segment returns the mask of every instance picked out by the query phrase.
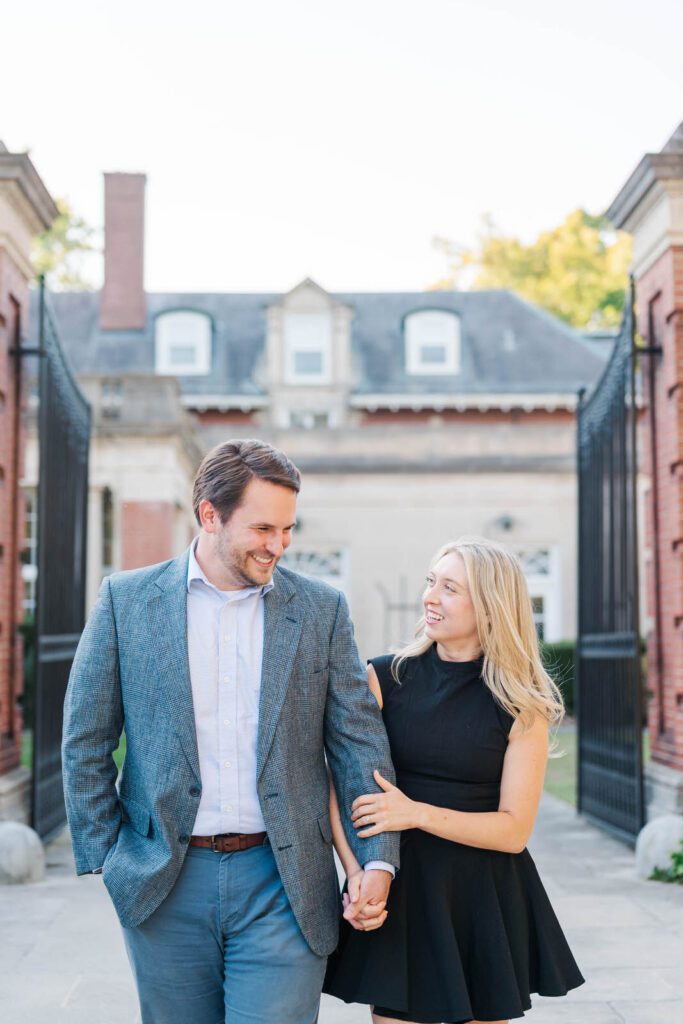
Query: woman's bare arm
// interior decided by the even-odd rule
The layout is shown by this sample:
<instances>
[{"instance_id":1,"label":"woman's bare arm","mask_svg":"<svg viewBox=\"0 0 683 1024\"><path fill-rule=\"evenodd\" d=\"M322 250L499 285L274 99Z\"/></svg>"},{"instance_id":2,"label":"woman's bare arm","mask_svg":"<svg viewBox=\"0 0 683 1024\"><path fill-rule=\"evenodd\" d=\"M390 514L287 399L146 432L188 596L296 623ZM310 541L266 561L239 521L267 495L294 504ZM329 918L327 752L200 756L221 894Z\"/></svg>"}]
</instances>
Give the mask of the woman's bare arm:
<instances>
[{"instance_id":1,"label":"woman's bare arm","mask_svg":"<svg viewBox=\"0 0 683 1024\"><path fill-rule=\"evenodd\" d=\"M341 820L336 792L328 768L328 774L330 790L329 797L329 811L334 847L345 871L347 878L362 868L359 864L347 840Z\"/></svg>"}]
</instances>

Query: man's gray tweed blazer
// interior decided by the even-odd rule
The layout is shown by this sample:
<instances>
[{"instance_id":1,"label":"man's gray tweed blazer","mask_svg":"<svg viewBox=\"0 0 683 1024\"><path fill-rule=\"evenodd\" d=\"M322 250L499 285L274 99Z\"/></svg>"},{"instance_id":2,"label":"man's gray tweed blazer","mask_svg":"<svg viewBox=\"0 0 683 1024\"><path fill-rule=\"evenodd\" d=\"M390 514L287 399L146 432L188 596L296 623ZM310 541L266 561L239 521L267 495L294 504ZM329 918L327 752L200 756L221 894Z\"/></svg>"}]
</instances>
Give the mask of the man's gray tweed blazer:
<instances>
[{"instance_id":1,"label":"man's gray tweed blazer","mask_svg":"<svg viewBox=\"0 0 683 1024\"><path fill-rule=\"evenodd\" d=\"M155 911L174 885L184 860L202 794L187 653L187 552L179 558L144 569L114 574L105 580L84 631L74 660L65 702L63 753L65 800L79 875L103 866L103 878L123 926L136 927ZM350 805L358 795L376 790L373 769L394 780L385 729L359 660L345 598L327 585L279 567L274 575L275 587L265 596L264 643L257 754L257 789L266 827L287 896L309 946L319 955L329 954L337 943L340 902L332 851L325 752L332 772L346 832L360 864L379 858L398 867L399 834L389 833L361 841L350 823ZM112 754L125 727L127 750L118 792Z\"/></svg>"}]
</instances>

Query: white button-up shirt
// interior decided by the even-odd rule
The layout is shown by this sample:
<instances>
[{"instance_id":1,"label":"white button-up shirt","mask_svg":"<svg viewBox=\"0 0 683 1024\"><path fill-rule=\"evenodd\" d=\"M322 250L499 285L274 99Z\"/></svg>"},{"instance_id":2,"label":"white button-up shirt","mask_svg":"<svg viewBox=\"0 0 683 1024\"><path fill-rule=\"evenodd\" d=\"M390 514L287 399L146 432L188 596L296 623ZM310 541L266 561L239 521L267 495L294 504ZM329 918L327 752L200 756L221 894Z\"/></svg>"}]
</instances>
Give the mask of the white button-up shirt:
<instances>
[{"instance_id":1,"label":"white button-up shirt","mask_svg":"<svg viewBox=\"0 0 683 1024\"><path fill-rule=\"evenodd\" d=\"M187 625L189 665L202 787L202 793L193 831L194 835L207 836L228 833L253 833L266 831L256 789L256 763L263 646L264 614L263 598L274 586L273 582L240 590L225 592L211 584L195 558L196 540L190 548L187 583ZM393 866L379 861L365 864L366 869L377 868L394 873Z\"/></svg>"},{"instance_id":2,"label":"white button-up shirt","mask_svg":"<svg viewBox=\"0 0 683 1024\"><path fill-rule=\"evenodd\" d=\"M229 832L254 833L266 830L256 790L256 760L263 645L264 595L274 587L272 583L224 593L209 582L195 558L196 541L191 547L188 568L187 628L189 664L202 786L202 793L194 829L195 835L211 835Z\"/></svg>"}]
</instances>

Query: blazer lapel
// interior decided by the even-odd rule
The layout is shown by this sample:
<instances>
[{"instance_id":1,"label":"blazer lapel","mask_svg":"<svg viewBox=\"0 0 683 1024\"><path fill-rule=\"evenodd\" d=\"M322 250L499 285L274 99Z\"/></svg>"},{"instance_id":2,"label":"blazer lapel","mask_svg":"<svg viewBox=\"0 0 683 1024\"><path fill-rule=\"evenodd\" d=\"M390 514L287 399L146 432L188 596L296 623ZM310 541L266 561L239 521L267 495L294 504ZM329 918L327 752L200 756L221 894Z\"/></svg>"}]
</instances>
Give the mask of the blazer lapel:
<instances>
[{"instance_id":1,"label":"blazer lapel","mask_svg":"<svg viewBox=\"0 0 683 1024\"><path fill-rule=\"evenodd\" d=\"M261 774L274 737L276 727L285 698L302 627L301 610L297 607L295 586L281 573L276 571L274 588L264 596L264 632L257 751L257 779Z\"/></svg>"},{"instance_id":2,"label":"blazer lapel","mask_svg":"<svg viewBox=\"0 0 683 1024\"><path fill-rule=\"evenodd\" d=\"M148 601L148 613L150 637L154 652L153 658L158 670L159 680L166 690L169 713L168 725L176 732L195 777L200 781L200 773L189 667L187 635L187 572L189 552L185 552L182 556L172 561L155 581L155 591Z\"/></svg>"}]
</instances>

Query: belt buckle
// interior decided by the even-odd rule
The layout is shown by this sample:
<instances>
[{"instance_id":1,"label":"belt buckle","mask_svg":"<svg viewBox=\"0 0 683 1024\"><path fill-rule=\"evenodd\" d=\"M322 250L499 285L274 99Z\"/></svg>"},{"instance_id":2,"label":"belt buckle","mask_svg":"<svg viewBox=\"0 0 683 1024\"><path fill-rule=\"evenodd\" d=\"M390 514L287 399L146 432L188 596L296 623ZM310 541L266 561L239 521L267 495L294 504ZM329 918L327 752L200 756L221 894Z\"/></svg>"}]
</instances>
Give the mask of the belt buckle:
<instances>
[{"instance_id":1,"label":"belt buckle","mask_svg":"<svg viewBox=\"0 0 683 1024\"><path fill-rule=\"evenodd\" d=\"M216 842L216 835L213 835L210 837L211 841L211 848L212 852L216 853L221 852L217 849Z\"/></svg>"}]
</instances>

